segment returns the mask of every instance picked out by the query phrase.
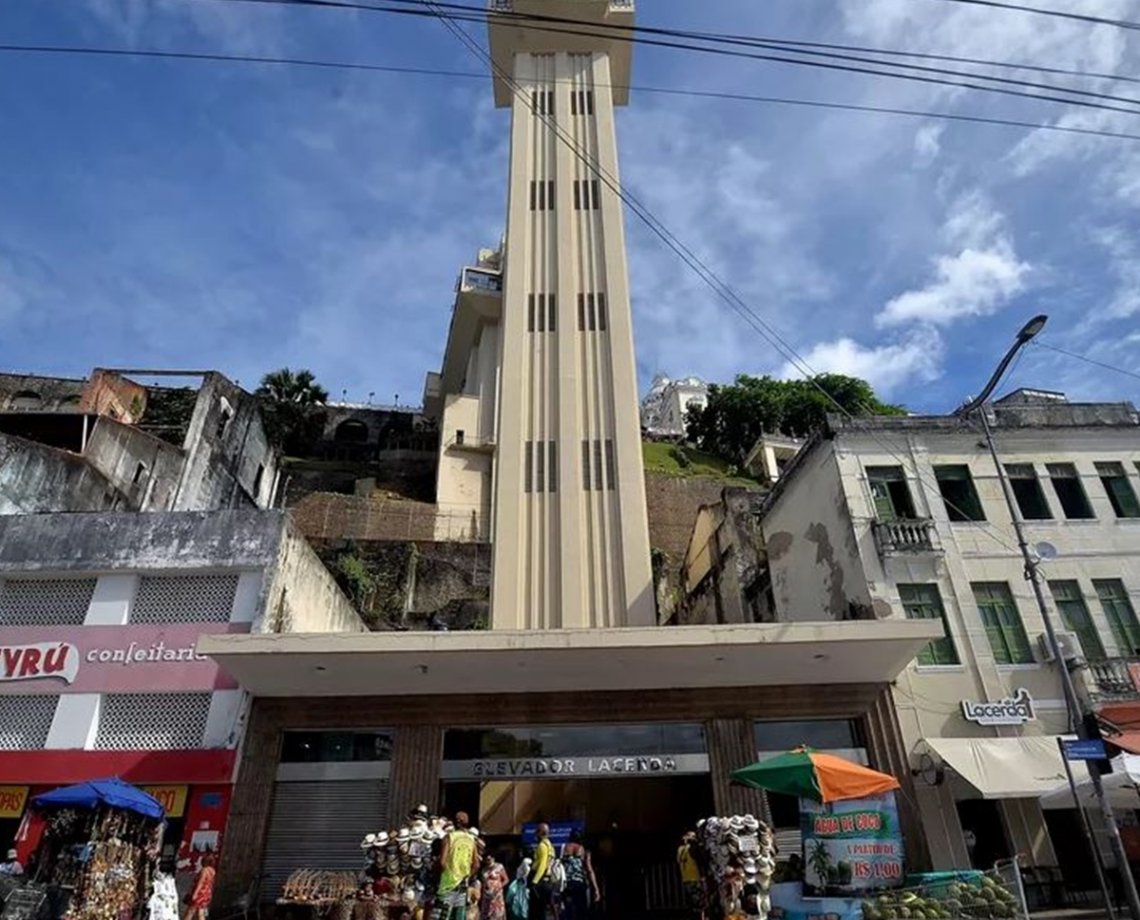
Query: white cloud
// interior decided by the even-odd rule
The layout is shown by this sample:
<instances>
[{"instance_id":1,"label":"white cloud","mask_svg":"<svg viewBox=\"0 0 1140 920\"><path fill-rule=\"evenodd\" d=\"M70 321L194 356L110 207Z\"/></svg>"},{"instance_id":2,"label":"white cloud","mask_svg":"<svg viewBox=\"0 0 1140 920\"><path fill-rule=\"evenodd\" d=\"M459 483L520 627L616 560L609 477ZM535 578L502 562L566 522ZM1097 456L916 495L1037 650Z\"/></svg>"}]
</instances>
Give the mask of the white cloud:
<instances>
[{"instance_id":1,"label":"white cloud","mask_svg":"<svg viewBox=\"0 0 1140 920\"><path fill-rule=\"evenodd\" d=\"M1140 312L1140 247L1137 243L1135 234L1119 227L1100 230L1096 235L1096 240L1104 249L1109 257L1111 269L1116 279L1116 286L1109 301L1103 310L1093 310L1089 316L1090 321L1127 318Z\"/></svg>"},{"instance_id":2,"label":"white cloud","mask_svg":"<svg viewBox=\"0 0 1140 920\"><path fill-rule=\"evenodd\" d=\"M933 278L922 287L904 292L890 300L876 317L876 325L881 327L895 326L911 322L921 322L945 325L963 317L991 315L1026 287L1030 266L1019 259L1002 216L979 193L972 193L957 200L950 210L942 234L945 244L951 251L936 258L933 265Z\"/></svg>"},{"instance_id":3,"label":"white cloud","mask_svg":"<svg viewBox=\"0 0 1140 920\"><path fill-rule=\"evenodd\" d=\"M815 344L803 358L803 363L812 371L818 373L839 373L867 380L881 395L896 392L905 384L916 381L929 382L941 376L944 344L937 330L931 327L920 327L900 341L876 346L865 346L847 337ZM790 363L786 363L779 374L783 377L802 377L801 373Z\"/></svg>"},{"instance_id":4,"label":"white cloud","mask_svg":"<svg viewBox=\"0 0 1140 920\"><path fill-rule=\"evenodd\" d=\"M916 164L922 167L930 166L941 152L941 138L945 128L945 124L927 124L919 128L915 135L914 145Z\"/></svg>"}]
</instances>

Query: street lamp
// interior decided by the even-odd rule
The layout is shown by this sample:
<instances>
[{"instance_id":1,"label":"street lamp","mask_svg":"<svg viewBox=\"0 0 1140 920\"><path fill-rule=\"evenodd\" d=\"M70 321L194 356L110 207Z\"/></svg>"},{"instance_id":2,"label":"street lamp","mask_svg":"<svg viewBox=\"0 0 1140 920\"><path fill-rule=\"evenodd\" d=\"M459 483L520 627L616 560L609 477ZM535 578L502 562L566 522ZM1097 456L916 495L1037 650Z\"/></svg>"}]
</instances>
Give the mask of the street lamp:
<instances>
[{"instance_id":1,"label":"street lamp","mask_svg":"<svg viewBox=\"0 0 1140 920\"><path fill-rule=\"evenodd\" d=\"M1047 603L1039 570L1039 561L1030 550L1023 524L1005 468L1001 463L985 409L988 398L997 387L1014 357L1045 327L1048 317L1042 313L1024 325L978 397L971 400L956 411L955 415L965 418L975 415L979 419L1002 489L1024 563L1026 579L1030 581L1045 628L1049 648L1060 670L1070 729L1083 738L1098 737L1100 732L1090 731L1059 641ZM1140 900L1110 803L1105 794L1099 769L1095 763L1090 765L1089 773L1125 889L1132 920L1140 920ZM1102 878L1102 887L1110 917L1113 912L1111 898ZM1086 829L1095 860L1099 865L1099 856L1086 820ZM1077 805L1084 818L1084 812L1078 800Z\"/></svg>"}]
</instances>

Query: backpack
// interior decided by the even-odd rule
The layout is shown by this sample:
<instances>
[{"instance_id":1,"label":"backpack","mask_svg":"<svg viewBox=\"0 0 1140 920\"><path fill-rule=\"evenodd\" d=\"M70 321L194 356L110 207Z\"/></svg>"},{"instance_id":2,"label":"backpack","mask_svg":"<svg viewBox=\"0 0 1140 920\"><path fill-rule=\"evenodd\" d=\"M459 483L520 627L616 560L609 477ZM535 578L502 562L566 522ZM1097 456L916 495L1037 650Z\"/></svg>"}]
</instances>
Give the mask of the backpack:
<instances>
[{"instance_id":1,"label":"backpack","mask_svg":"<svg viewBox=\"0 0 1140 920\"><path fill-rule=\"evenodd\" d=\"M529 913L529 890L525 880L517 879L508 886L507 892L506 903L509 915L514 920L526 920Z\"/></svg>"},{"instance_id":2,"label":"backpack","mask_svg":"<svg viewBox=\"0 0 1140 920\"><path fill-rule=\"evenodd\" d=\"M546 878L552 889L555 893L559 893L563 892L566 886L567 878L567 872L562 860L554 857L551 861Z\"/></svg>"}]
</instances>

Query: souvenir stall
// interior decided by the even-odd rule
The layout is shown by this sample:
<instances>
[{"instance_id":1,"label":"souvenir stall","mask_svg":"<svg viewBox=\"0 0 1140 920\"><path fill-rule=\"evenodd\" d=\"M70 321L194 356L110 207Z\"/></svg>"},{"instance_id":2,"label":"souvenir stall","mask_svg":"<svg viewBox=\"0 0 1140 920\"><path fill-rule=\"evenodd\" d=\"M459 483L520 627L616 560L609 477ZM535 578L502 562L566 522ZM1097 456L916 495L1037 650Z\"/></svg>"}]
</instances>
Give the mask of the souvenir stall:
<instances>
[{"instance_id":1,"label":"souvenir stall","mask_svg":"<svg viewBox=\"0 0 1140 920\"><path fill-rule=\"evenodd\" d=\"M860 916L865 898L874 893L901 887L904 883L903 844L895 793L901 786L896 778L839 757L802 747L733 772L733 782L772 792L799 797L803 850L797 861L796 880L771 885L770 899L762 903L775 920L795 920L824 913L853 920Z\"/></svg>"},{"instance_id":2,"label":"souvenir stall","mask_svg":"<svg viewBox=\"0 0 1140 920\"><path fill-rule=\"evenodd\" d=\"M277 903L280 912L288 917L304 911L336 920L395 920L407 916L418 917L426 904L431 887L430 874L444 837L452 826L445 819L430 816L425 809L415 813L407 825L398 829L368 833L361 842L361 867L359 873L305 868L292 872Z\"/></svg>"},{"instance_id":3,"label":"souvenir stall","mask_svg":"<svg viewBox=\"0 0 1140 920\"><path fill-rule=\"evenodd\" d=\"M698 865L702 866L705 875L704 906L709 916L730 920L744 918L764 920L771 910L770 893L776 866L774 834L769 826L752 815L725 817L711 817L698 822L695 835Z\"/></svg>"},{"instance_id":4,"label":"souvenir stall","mask_svg":"<svg viewBox=\"0 0 1140 920\"><path fill-rule=\"evenodd\" d=\"M105 779L62 788L37 796L31 804L44 822L44 831L29 861L27 881L22 892L13 892L5 906L5 918L18 916L63 918L67 920L131 920L146 913L157 879L157 864L162 838L164 810L156 800L144 792L117 779ZM13 900L20 904L18 913L13 907Z\"/></svg>"}]
</instances>

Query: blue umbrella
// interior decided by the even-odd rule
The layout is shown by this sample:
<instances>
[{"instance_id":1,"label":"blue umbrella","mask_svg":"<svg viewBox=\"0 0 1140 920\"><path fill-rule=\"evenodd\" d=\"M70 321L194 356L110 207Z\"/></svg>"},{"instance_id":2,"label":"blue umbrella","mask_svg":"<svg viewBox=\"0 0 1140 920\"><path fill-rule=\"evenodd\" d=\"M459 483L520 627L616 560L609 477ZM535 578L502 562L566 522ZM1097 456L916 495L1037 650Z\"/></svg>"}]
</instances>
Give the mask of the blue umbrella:
<instances>
[{"instance_id":1,"label":"blue umbrella","mask_svg":"<svg viewBox=\"0 0 1140 920\"><path fill-rule=\"evenodd\" d=\"M36 796L31 803L38 808L65 807L93 809L101 805L128 810L156 820L162 820L165 816L165 810L159 802L147 793L113 776L107 779L93 780L61 788Z\"/></svg>"}]
</instances>

